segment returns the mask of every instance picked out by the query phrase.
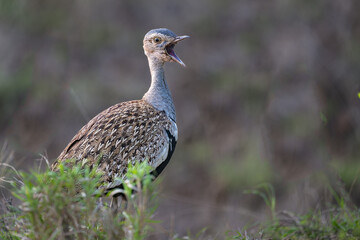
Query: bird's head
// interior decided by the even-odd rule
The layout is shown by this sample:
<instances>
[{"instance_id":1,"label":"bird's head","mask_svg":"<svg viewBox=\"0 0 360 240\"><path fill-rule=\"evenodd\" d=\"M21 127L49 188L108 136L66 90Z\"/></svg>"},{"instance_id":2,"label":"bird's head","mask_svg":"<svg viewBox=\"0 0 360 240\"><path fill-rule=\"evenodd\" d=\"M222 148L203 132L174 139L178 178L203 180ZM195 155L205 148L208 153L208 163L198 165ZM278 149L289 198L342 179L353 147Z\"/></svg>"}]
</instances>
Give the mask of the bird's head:
<instances>
[{"instance_id":1,"label":"bird's head","mask_svg":"<svg viewBox=\"0 0 360 240\"><path fill-rule=\"evenodd\" d=\"M184 39L189 38L189 36L178 36L171 31L167 29L163 28L155 29L148 32L145 36L143 41L143 45L145 54L148 58L156 61L160 63L169 62L177 62L183 66L186 66L179 57L175 53L173 49L176 44L180 41Z\"/></svg>"}]
</instances>

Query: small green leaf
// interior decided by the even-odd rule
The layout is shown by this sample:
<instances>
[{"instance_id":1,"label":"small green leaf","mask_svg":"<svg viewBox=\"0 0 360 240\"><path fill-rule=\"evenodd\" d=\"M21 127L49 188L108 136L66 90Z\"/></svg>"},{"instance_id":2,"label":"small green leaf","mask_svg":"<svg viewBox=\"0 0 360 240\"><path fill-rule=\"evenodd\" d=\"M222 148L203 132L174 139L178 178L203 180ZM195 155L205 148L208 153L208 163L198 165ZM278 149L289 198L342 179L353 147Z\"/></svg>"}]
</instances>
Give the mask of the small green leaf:
<instances>
[{"instance_id":1,"label":"small green leaf","mask_svg":"<svg viewBox=\"0 0 360 240\"><path fill-rule=\"evenodd\" d=\"M360 92L358 92L358 97L360 100Z\"/></svg>"}]
</instances>

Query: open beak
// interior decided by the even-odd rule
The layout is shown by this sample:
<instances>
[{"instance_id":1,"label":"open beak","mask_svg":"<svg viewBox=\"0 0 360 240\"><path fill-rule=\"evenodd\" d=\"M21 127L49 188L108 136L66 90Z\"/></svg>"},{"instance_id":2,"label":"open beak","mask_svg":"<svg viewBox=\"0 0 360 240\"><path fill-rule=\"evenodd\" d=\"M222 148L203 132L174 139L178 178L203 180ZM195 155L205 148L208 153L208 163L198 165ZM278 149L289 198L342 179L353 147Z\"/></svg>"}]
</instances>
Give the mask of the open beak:
<instances>
[{"instance_id":1,"label":"open beak","mask_svg":"<svg viewBox=\"0 0 360 240\"><path fill-rule=\"evenodd\" d=\"M177 36L172 42L168 44L165 48L167 52L167 53L172 59L180 64L185 67L186 66L182 61L175 53L173 49L176 43L183 40L187 38L189 38L189 36L185 35L183 36Z\"/></svg>"}]
</instances>

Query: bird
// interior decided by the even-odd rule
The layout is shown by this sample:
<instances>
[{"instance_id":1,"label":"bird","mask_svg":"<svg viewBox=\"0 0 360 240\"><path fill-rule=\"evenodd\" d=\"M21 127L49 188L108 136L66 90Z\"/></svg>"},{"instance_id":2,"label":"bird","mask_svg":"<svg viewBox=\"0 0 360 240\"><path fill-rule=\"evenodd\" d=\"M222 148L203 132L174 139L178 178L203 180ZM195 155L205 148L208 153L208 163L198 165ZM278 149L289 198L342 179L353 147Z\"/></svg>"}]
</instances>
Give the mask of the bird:
<instances>
[{"instance_id":1,"label":"bird","mask_svg":"<svg viewBox=\"0 0 360 240\"><path fill-rule=\"evenodd\" d=\"M172 156L178 139L178 130L176 122L176 114L172 96L166 81L164 71L164 63L169 62L176 62L185 67L184 62L174 53L174 48L177 43L190 37L186 35L178 36L167 28L159 28L148 31L143 40L143 46L144 52L147 57L151 76L151 83L149 89L140 100L134 100L118 103L102 111L81 128L68 144L51 166L51 170L56 171L60 163L68 159L74 159L75 163L80 163L91 168L96 167L102 171L101 181L106 193L116 200L123 187L121 181L117 181L118 178L125 180L129 163L133 165L137 162L147 161L153 170L151 174L156 177L162 172Z\"/></svg>"}]
</instances>

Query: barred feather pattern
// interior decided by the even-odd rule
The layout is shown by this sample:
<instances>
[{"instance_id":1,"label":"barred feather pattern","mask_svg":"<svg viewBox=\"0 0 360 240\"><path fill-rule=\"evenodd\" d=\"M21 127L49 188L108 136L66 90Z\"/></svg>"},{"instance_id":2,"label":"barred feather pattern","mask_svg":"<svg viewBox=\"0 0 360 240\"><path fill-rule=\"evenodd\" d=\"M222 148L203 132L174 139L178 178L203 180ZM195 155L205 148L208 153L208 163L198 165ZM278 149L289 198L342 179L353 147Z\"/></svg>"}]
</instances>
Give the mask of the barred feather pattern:
<instances>
[{"instance_id":1,"label":"barred feather pattern","mask_svg":"<svg viewBox=\"0 0 360 240\"><path fill-rule=\"evenodd\" d=\"M121 103L114 105L100 113L87 123L73 138L68 145L59 156L57 161L52 165L52 169L56 170L60 162L66 159L75 159L75 164L81 161L83 166L87 165L91 167L98 162L99 169L104 172L103 183L108 183L107 188L113 188L118 185L114 180L117 178L124 178L127 168L129 162L133 164L137 161L148 161L151 166L155 169L161 165L161 171L168 161L174 149L177 140L178 134L176 123L163 111L159 111L145 100L135 100Z\"/></svg>"}]
</instances>

